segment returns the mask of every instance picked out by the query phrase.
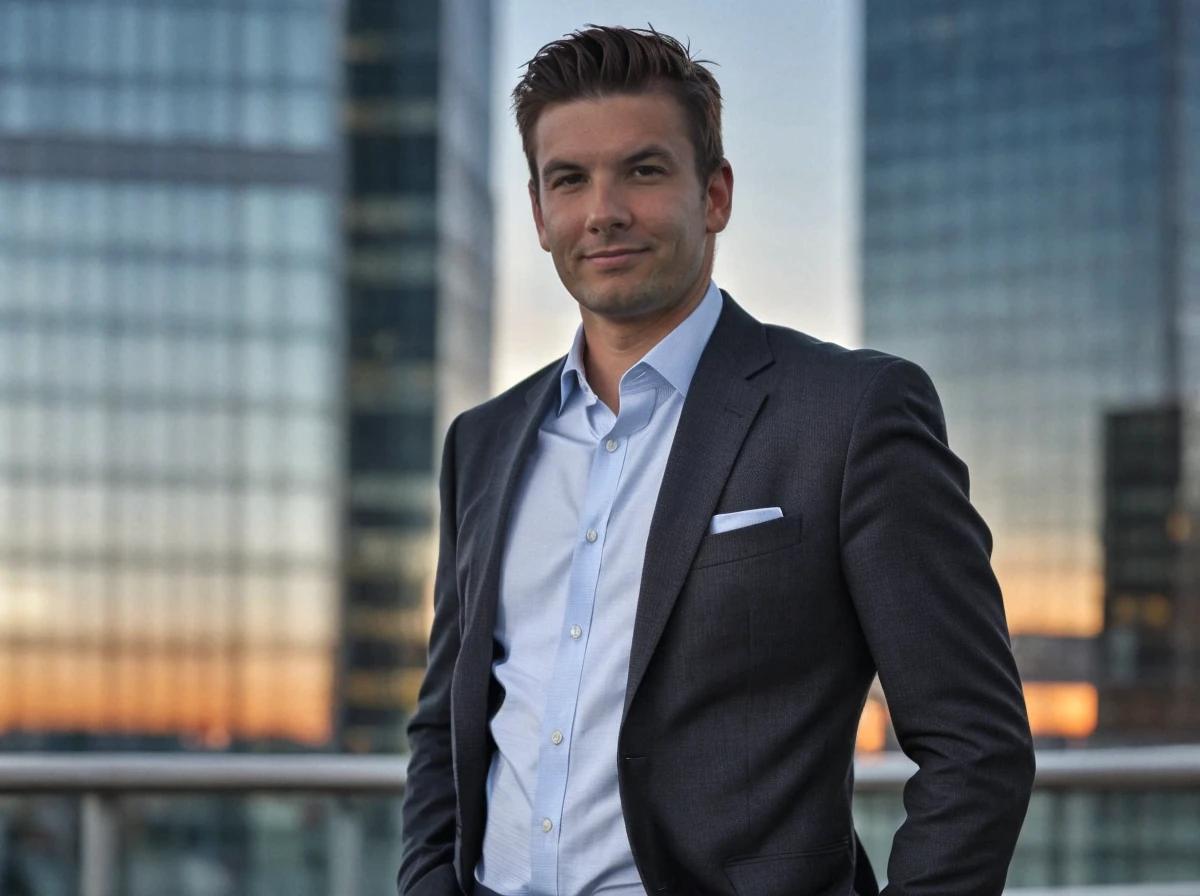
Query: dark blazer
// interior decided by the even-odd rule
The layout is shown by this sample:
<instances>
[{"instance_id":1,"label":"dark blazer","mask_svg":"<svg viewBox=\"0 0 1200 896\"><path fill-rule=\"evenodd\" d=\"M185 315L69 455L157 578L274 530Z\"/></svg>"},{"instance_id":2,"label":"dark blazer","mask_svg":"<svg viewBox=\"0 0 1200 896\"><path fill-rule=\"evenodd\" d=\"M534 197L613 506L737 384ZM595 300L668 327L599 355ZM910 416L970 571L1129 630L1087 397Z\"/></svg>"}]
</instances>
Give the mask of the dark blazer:
<instances>
[{"instance_id":1,"label":"dark blazer","mask_svg":"<svg viewBox=\"0 0 1200 896\"><path fill-rule=\"evenodd\" d=\"M1033 783L1031 738L997 582L990 567L991 534L968 500L968 470L949 449L940 404L928 376L911 362L871 350L852 351L755 320L725 295L722 313L698 364L678 425L651 523L634 628L623 719L617 749L620 794L631 848L648 893L740 896L846 896L854 891L857 856L851 818L852 758L858 720L871 682L878 670L900 744L919 767L903 792L908 817L893 839L885 896L980 896L1000 894ZM457 418L447 434L441 479L441 530L429 664L411 725L400 894L438 896L471 892L485 825L485 782L493 748L487 722L503 697L491 675L498 583L507 520L517 479L558 386L561 359L505 393ZM712 515L766 506L781 506L784 517L728 532L705 534Z\"/></svg>"}]
</instances>

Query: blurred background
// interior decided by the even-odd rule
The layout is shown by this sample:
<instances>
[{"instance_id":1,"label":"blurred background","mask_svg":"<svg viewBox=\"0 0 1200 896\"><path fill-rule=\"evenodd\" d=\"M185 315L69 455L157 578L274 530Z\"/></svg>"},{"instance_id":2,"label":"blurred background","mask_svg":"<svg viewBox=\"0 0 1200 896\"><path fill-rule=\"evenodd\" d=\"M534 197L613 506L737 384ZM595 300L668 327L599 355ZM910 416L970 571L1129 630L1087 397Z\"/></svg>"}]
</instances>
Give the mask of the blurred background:
<instances>
[{"instance_id":1,"label":"blurred background","mask_svg":"<svg viewBox=\"0 0 1200 896\"><path fill-rule=\"evenodd\" d=\"M508 0L0 0L0 896L392 894L399 854L406 724L422 674L430 619L438 454L448 420L565 352L579 318L530 225L525 164L506 96L538 46L588 22L654 27L684 39L713 66L725 94L726 149L737 179L734 220L720 240L715 279L756 316L847 345L880 348L922 363L940 389L953 448L971 467L973 500L987 521L1043 770L1009 880L1016 893L1200 894L1200 0L797 0L754 4ZM878 692L863 712L856 818L881 876L907 770Z\"/></svg>"}]
</instances>

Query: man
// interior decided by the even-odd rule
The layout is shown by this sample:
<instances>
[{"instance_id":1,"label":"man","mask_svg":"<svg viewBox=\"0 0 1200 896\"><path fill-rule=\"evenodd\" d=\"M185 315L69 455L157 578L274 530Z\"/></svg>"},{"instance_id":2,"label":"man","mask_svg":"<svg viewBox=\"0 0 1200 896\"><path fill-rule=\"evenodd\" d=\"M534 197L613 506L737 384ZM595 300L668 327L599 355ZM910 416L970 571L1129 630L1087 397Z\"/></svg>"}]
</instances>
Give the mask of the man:
<instances>
[{"instance_id":1,"label":"man","mask_svg":"<svg viewBox=\"0 0 1200 896\"><path fill-rule=\"evenodd\" d=\"M738 894L742 896L873 894L878 890L854 835L850 811L855 727L877 670L901 746L919 767L905 789L906 820L895 836L885 894L1000 894L1030 792L1033 768L1029 729L990 555L990 533L968 502L966 467L949 451L937 393L918 366L876 351L851 351L754 320L710 281L716 237L730 219L734 176L721 148L719 87L679 42L651 31L591 27L539 50L513 95L531 175L529 190L539 240L580 309L582 323L567 356L453 422L446 437L441 483L442 520L429 665L413 720L400 893L420 895Z\"/></svg>"}]
</instances>

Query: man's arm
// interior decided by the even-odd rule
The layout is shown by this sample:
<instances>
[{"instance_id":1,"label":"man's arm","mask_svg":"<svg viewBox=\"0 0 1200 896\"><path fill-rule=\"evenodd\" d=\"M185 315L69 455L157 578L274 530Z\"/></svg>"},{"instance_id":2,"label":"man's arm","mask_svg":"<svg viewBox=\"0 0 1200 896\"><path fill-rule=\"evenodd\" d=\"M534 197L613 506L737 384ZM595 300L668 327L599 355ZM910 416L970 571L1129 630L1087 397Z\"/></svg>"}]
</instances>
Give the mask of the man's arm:
<instances>
[{"instance_id":1,"label":"man's arm","mask_svg":"<svg viewBox=\"0 0 1200 896\"><path fill-rule=\"evenodd\" d=\"M397 884L400 896L462 896L453 867L455 842L456 798L452 764L451 725L451 683L460 643L459 617L455 562L457 535L455 489L455 419L446 435L440 479L440 539L434 591L434 614L426 674L419 692L418 705L407 729L411 752L403 810L403 851Z\"/></svg>"},{"instance_id":2,"label":"man's arm","mask_svg":"<svg viewBox=\"0 0 1200 896\"><path fill-rule=\"evenodd\" d=\"M842 490L840 530L843 568L861 624L876 663L901 748L919 767L903 791L907 817L894 838L884 896L1000 895L1031 792L1034 767L1032 744L1021 687L1011 649L1000 591L990 564L991 533L969 502L967 468L948 448L942 409L931 380L917 365L898 359L885 363L868 385L858 407L847 452Z\"/></svg>"}]
</instances>

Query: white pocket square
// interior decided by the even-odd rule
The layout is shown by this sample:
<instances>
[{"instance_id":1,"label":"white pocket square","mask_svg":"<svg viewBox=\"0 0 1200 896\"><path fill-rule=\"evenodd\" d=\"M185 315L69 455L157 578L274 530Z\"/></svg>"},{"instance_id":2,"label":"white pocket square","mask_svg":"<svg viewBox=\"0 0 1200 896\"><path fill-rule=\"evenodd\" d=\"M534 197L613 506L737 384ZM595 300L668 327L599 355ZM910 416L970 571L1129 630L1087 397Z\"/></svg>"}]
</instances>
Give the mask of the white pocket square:
<instances>
[{"instance_id":1,"label":"white pocket square","mask_svg":"<svg viewBox=\"0 0 1200 896\"><path fill-rule=\"evenodd\" d=\"M711 520L708 529L708 534L715 534L729 531L779 518L784 516L780 507L765 507L714 515Z\"/></svg>"}]
</instances>

